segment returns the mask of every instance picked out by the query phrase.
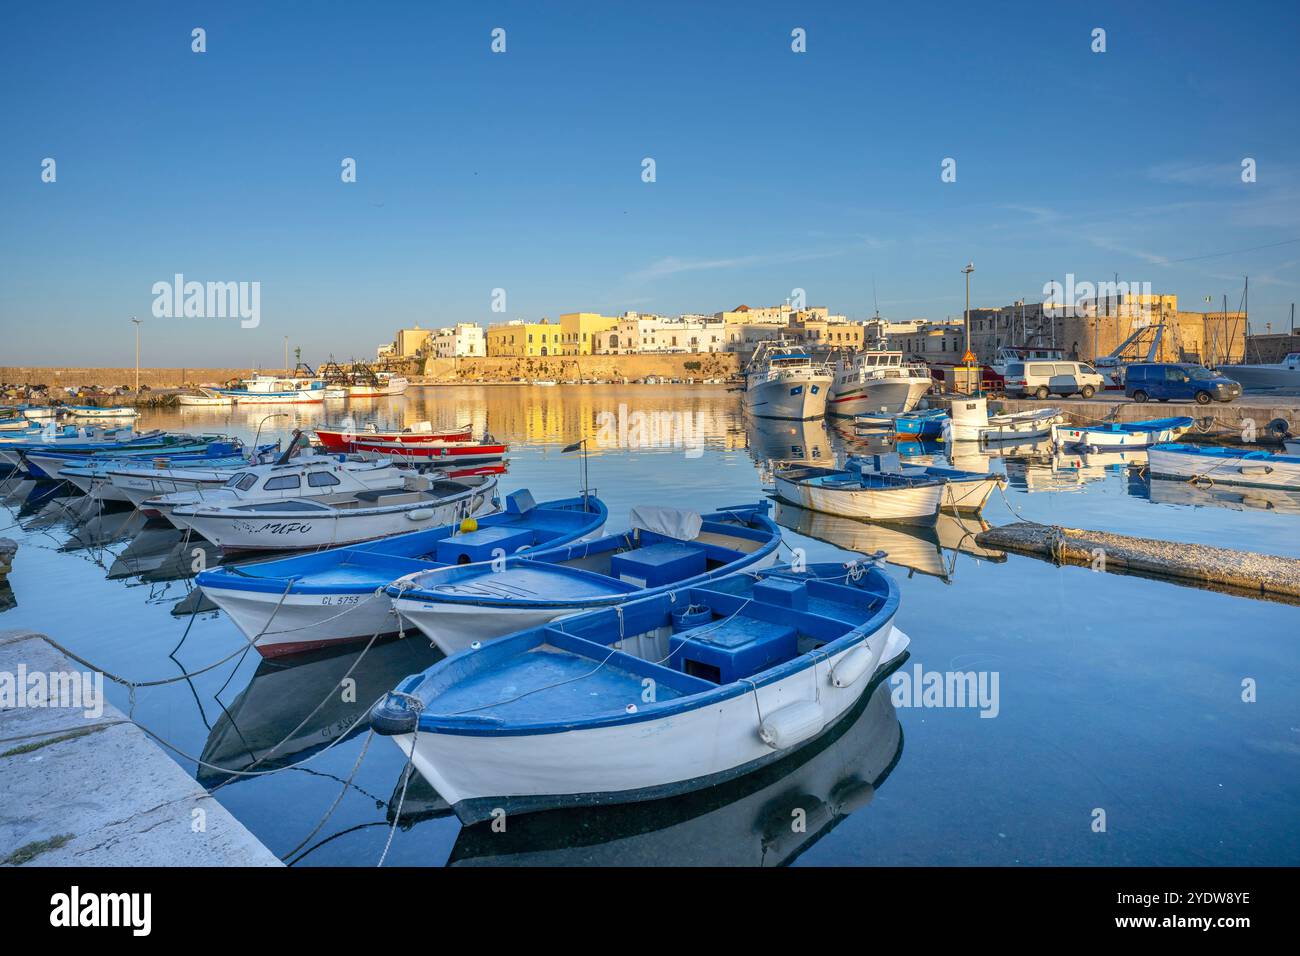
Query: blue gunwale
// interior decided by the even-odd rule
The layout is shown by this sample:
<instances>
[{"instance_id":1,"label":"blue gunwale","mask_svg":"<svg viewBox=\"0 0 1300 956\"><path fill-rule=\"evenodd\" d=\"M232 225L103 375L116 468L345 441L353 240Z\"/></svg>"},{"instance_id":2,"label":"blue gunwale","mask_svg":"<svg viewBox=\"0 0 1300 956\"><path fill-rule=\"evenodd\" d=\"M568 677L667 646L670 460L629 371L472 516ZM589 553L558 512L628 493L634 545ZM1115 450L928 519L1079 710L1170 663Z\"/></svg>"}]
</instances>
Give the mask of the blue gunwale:
<instances>
[{"instance_id":1,"label":"blue gunwale","mask_svg":"<svg viewBox=\"0 0 1300 956\"><path fill-rule=\"evenodd\" d=\"M782 577L848 591L859 591L872 598L869 618L824 644L741 681L718 685L612 649L609 645L572 634L574 627L596 632L604 627L612 642L617 639L618 615L612 607L590 612L458 652L398 684L397 691L419 697L421 687L430 683L435 693L418 718L418 732L487 737L543 735L658 720L725 702L764 686L791 677L855 646L891 624L900 604L898 585L880 568L868 567L859 583L849 584L843 564L810 564L805 572L794 572L786 565L751 574L742 571L728 577ZM598 662L604 659L637 678L652 677L661 686L684 692L668 701L639 704L636 712L608 712L559 720L506 720L488 715L440 715L428 708L436 704L438 685L449 686L472 674L493 670L514 657L545 645ZM842 629L844 622L812 611L799 612L747 600L717 587L721 582L692 586L688 603L695 597L706 598L720 614L732 606L805 627ZM624 619L643 613L653 617L656 608L665 615L675 603L670 595L660 594L626 603L620 609ZM831 583L836 577L844 577L844 584Z\"/></svg>"},{"instance_id":2,"label":"blue gunwale","mask_svg":"<svg viewBox=\"0 0 1300 956\"><path fill-rule=\"evenodd\" d=\"M603 588L606 593L568 596L554 599L501 597L488 595L454 594L390 585L385 591L390 597L429 603L467 605L494 608L542 609L599 608L624 602L631 594L641 598L692 587L709 580L720 578L756 564L777 550L781 542L781 529L766 513L769 504L764 502L755 505L735 506L703 515L706 530L722 530L739 537L767 539L761 547L752 552L741 553L734 559L721 566L673 583L652 588L627 587L618 579L600 573L562 566L561 562L582 558L614 549L631 538L632 530L606 535L594 541L542 549L506 560L503 572L522 567ZM715 526L728 517L742 515L747 522L757 522L760 527L732 526L720 529ZM466 565L467 573L482 566Z\"/></svg>"},{"instance_id":3,"label":"blue gunwale","mask_svg":"<svg viewBox=\"0 0 1300 956\"><path fill-rule=\"evenodd\" d=\"M1191 455L1208 458L1228 458L1258 461L1277 461L1295 464L1300 464L1300 456L1269 452L1262 450L1247 450L1223 446L1204 446L1180 443L1163 443L1152 446L1150 450Z\"/></svg>"}]
</instances>

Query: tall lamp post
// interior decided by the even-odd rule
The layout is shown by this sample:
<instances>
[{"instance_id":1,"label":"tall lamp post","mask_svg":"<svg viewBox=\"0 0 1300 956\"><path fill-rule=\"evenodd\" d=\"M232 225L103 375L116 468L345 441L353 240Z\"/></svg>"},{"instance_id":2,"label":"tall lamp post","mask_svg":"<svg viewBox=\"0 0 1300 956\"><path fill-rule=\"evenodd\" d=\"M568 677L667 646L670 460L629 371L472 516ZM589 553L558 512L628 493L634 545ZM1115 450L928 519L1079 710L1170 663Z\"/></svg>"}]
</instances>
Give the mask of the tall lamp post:
<instances>
[{"instance_id":1,"label":"tall lamp post","mask_svg":"<svg viewBox=\"0 0 1300 956\"><path fill-rule=\"evenodd\" d=\"M140 328L142 321L132 316L131 321L135 326L136 339L135 348L135 392L136 400L139 401L140 385L139 381L140 359Z\"/></svg>"},{"instance_id":2,"label":"tall lamp post","mask_svg":"<svg viewBox=\"0 0 1300 956\"><path fill-rule=\"evenodd\" d=\"M962 271L965 275L966 297L964 322L965 330L965 351L966 355L970 355L970 318L969 314L970 308L970 274L974 272L975 268L971 262ZM969 360L965 363L969 365Z\"/></svg>"}]
</instances>

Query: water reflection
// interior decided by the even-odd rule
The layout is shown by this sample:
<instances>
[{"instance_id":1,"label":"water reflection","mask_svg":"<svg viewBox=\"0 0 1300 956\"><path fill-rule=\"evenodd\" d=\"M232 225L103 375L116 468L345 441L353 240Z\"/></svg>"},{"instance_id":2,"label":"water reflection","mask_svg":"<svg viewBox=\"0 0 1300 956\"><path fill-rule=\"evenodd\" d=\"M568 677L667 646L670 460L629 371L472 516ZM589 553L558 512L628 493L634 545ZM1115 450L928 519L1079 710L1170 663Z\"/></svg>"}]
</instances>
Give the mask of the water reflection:
<instances>
[{"instance_id":1,"label":"water reflection","mask_svg":"<svg viewBox=\"0 0 1300 956\"><path fill-rule=\"evenodd\" d=\"M825 736L783 759L733 781L687 795L647 803L530 814L512 818L505 832L493 832L491 821L460 830L448 865L715 866L783 866L792 862L852 814L864 810L902 757L903 736L887 682L882 682Z\"/></svg>"},{"instance_id":2,"label":"water reflection","mask_svg":"<svg viewBox=\"0 0 1300 956\"><path fill-rule=\"evenodd\" d=\"M365 720L358 721L375 701L409 675L423 670L443 657L423 639L409 638L376 642L361 658L356 647L338 648L298 655L289 662L263 660L247 685L213 725L203 749L196 779L210 787L230 776L215 768L231 771L247 770L255 763L263 770L295 762L329 745L368 730Z\"/></svg>"},{"instance_id":3,"label":"water reflection","mask_svg":"<svg viewBox=\"0 0 1300 956\"><path fill-rule=\"evenodd\" d=\"M1204 486L1183 480L1144 476L1134 473L1127 484L1128 492L1136 497L1148 498L1152 503L1184 506L1222 508L1239 511L1273 512L1289 515L1300 515L1300 491L1293 491L1229 485Z\"/></svg>"},{"instance_id":4,"label":"water reflection","mask_svg":"<svg viewBox=\"0 0 1300 956\"><path fill-rule=\"evenodd\" d=\"M884 525L816 512L778 500L773 518L782 526L797 533L829 543L843 550L868 555L884 551L886 563L950 582L955 568L956 553L960 552L985 560L1004 562L1007 558L1006 552L980 547L974 537L990 527L983 519L941 512L935 526Z\"/></svg>"}]
</instances>

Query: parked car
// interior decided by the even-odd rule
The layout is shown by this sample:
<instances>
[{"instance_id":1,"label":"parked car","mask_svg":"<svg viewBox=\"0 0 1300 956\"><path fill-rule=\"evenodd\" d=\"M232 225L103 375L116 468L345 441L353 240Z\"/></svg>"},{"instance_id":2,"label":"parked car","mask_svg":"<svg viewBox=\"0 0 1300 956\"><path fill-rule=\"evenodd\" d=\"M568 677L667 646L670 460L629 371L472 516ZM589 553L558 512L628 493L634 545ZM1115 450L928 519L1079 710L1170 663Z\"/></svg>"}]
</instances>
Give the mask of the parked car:
<instances>
[{"instance_id":1,"label":"parked car","mask_svg":"<svg viewBox=\"0 0 1300 956\"><path fill-rule=\"evenodd\" d=\"M1022 397L1034 396L1039 399L1047 399L1051 393L1065 396L1079 394L1084 398L1090 398L1104 386L1104 378L1087 363L1067 361L1027 361L1007 363L1004 379L1007 395Z\"/></svg>"},{"instance_id":2,"label":"parked car","mask_svg":"<svg viewBox=\"0 0 1300 956\"><path fill-rule=\"evenodd\" d=\"M1212 401L1229 402L1241 396L1241 385L1213 370L1191 363L1136 363L1128 366L1125 375L1125 395L1140 403L1153 399L1160 401L1194 401L1199 404L1208 404Z\"/></svg>"}]
</instances>

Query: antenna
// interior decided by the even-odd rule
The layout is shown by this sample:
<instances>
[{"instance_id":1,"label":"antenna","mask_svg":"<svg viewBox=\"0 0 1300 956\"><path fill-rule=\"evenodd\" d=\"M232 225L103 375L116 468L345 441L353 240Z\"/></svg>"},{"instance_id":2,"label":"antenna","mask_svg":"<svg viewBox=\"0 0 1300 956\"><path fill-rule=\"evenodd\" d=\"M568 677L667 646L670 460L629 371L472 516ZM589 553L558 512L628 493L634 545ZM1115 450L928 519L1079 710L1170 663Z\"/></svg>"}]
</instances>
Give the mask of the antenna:
<instances>
[{"instance_id":1,"label":"antenna","mask_svg":"<svg viewBox=\"0 0 1300 956\"><path fill-rule=\"evenodd\" d=\"M565 454L575 451L581 452L579 469L584 512L589 509L588 500L592 490L589 486L589 469L587 443L587 439L583 438L576 442L569 445L562 449L561 454Z\"/></svg>"}]
</instances>

